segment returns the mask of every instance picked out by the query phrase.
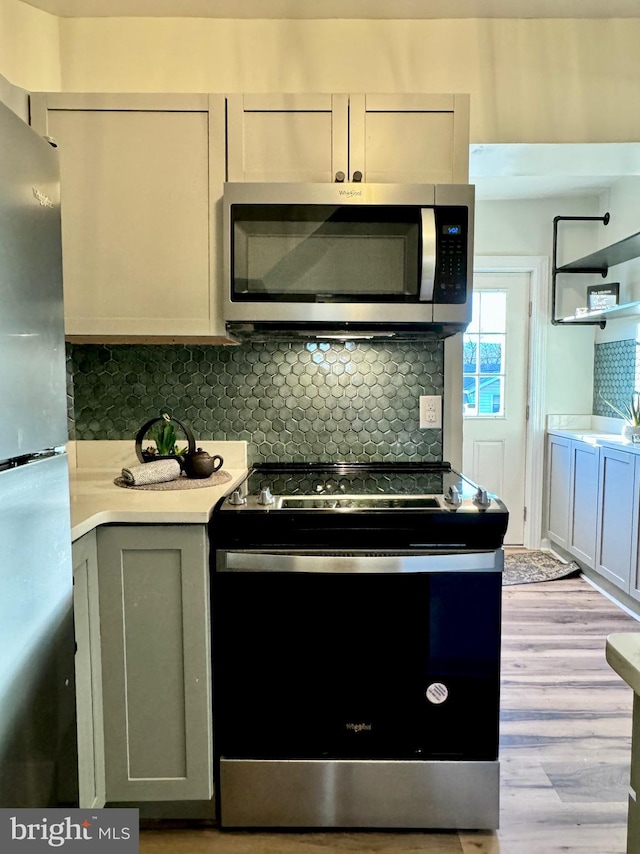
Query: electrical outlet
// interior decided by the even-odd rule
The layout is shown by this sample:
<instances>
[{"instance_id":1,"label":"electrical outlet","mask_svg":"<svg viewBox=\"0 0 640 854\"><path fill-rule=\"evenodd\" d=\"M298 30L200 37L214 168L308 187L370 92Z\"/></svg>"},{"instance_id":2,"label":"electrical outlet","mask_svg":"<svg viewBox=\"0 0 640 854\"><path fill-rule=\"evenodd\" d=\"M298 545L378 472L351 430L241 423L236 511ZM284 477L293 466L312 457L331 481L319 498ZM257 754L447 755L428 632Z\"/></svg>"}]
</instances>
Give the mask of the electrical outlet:
<instances>
[{"instance_id":1,"label":"electrical outlet","mask_svg":"<svg viewBox=\"0 0 640 854\"><path fill-rule=\"evenodd\" d=\"M423 395L419 397L420 419L420 429L442 429L442 397L439 395Z\"/></svg>"}]
</instances>

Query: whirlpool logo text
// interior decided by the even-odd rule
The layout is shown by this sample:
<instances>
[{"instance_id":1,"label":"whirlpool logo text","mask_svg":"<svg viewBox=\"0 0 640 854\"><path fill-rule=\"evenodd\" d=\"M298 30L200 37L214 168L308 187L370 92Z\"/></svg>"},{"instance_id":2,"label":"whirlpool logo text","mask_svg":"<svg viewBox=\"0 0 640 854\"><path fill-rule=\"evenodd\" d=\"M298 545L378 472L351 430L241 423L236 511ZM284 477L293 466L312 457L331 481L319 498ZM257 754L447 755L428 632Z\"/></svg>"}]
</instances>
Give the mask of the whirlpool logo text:
<instances>
[{"instance_id":1,"label":"whirlpool logo text","mask_svg":"<svg viewBox=\"0 0 640 854\"><path fill-rule=\"evenodd\" d=\"M356 732L368 732L372 731L372 723L363 723L347 722L346 725L346 729Z\"/></svg>"}]
</instances>

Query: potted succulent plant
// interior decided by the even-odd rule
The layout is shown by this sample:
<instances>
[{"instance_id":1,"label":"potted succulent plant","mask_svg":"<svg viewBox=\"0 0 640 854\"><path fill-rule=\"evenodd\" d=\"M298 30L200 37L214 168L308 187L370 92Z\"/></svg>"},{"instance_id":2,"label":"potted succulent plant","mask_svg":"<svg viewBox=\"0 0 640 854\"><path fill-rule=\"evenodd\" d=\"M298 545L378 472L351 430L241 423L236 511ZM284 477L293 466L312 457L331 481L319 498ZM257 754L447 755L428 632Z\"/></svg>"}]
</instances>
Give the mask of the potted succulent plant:
<instances>
[{"instance_id":1,"label":"potted succulent plant","mask_svg":"<svg viewBox=\"0 0 640 854\"><path fill-rule=\"evenodd\" d=\"M619 415L625 422L622 429L622 436L627 442L632 443L640 442L640 392L634 392L629 403L623 404L622 410L601 396L605 403Z\"/></svg>"},{"instance_id":2,"label":"potted succulent plant","mask_svg":"<svg viewBox=\"0 0 640 854\"><path fill-rule=\"evenodd\" d=\"M195 453L195 440L189 428L166 413L162 413L160 417L152 419L142 426L136 437L136 453L140 462L148 462L160 459L177 459L182 465L186 456ZM176 431L176 426L183 432L187 440L187 447L179 447ZM147 444L143 449L142 444L147 439L153 440L154 444Z\"/></svg>"}]
</instances>

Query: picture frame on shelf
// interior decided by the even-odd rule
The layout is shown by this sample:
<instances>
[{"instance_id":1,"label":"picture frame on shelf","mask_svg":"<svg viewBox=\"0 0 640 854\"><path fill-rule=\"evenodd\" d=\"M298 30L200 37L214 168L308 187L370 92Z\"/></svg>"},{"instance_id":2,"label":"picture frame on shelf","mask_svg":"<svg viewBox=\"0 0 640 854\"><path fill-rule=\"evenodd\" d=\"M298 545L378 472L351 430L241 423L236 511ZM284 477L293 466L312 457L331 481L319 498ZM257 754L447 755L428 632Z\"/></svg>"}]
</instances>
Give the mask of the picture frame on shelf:
<instances>
[{"instance_id":1,"label":"picture frame on shelf","mask_svg":"<svg viewBox=\"0 0 640 854\"><path fill-rule=\"evenodd\" d=\"M617 306L619 298L619 283L610 283L608 284L596 285L587 287L587 302L589 311L599 311Z\"/></svg>"}]
</instances>

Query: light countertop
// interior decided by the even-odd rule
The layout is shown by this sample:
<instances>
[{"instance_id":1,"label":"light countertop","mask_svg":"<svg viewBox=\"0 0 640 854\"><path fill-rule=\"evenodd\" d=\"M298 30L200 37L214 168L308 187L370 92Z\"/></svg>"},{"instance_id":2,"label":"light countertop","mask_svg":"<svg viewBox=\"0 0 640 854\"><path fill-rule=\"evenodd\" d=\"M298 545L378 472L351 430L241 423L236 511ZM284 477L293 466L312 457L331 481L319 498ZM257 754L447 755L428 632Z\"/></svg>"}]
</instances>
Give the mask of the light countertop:
<instances>
[{"instance_id":1,"label":"light countertop","mask_svg":"<svg viewBox=\"0 0 640 854\"><path fill-rule=\"evenodd\" d=\"M547 420L547 433L600 446L608 446L623 450L640 453L640 445L636 445L624 439L621 434L624 423L622 419L618 418L588 415L548 415Z\"/></svg>"},{"instance_id":2,"label":"light countertop","mask_svg":"<svg viewBox=\"0 0 640 854\"><path fill-rule=\"evenodd\" d=\"M201 442L197 445L211 453L219 453L225 459L222 467L232 478L225 483L215 486L183 490L159 491L125 488L115 485L114 480L125 466L139 465L132 442L95 442L69 443L72 541L76 540L99 525L108 523L141 524L206 524L218 499L241 482L247 474L246 442Z\"/></svg>"},{"instance_id":3,"label":"light countertop","mask_svg":"<svg viewBox=\"0 0 640 854\"><path fill-rule=\"evenodd\" d=\"M548 428L547 432L551 433L555 435L565 436L569 438L577 439L586 441L599 442L605 441L623 443L624 441L620 433L609 432L592 429L564 428Z\"/></svg>"},{"instance_id":4,"label":"light countertop","mask_svg":"<svg viewBox=\"0 0 640 854\"><path fill-rule=\"evenodd\" d=\"M569 439L586 442L594 445L610 447L638 454L640 454L640 444L627 441L618 433L605 432L591 429L581 429L577 428L571 429L548 428L547 431L550 434L564 437Z\"/></svg>"}]
</instances>

